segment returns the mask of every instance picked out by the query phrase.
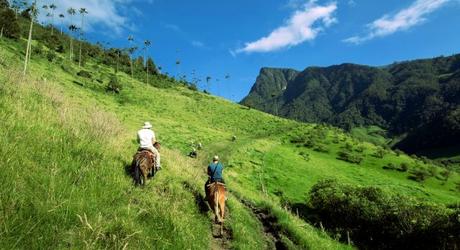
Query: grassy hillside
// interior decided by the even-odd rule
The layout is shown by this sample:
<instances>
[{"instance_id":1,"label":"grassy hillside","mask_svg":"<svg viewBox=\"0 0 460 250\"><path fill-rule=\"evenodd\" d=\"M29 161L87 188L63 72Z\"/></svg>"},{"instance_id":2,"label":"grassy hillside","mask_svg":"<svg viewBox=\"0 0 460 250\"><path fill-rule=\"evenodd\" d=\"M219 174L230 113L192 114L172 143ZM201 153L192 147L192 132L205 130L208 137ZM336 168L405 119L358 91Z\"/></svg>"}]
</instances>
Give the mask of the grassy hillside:
<instances>
[{"instance_id":1,"label":"grassy hillside","mask_svg":"<svg viewBox=\"0 0 460 250\"><path fill-rule=\"evenodd\" d=\"M24 41L0 40L0 135L0 162L2 166L0 173L0 247L5 248L95 248L215 249L222 248L247 249L271 249L282 246L291 249L340 249L353 247L335 240L343 237L326 233L320 225L307 222L298 209L308 205L309 193L313 185L322 179L335 178L342 183L358 186L376 186L387 192L400 194L441 205L459 203L460 174L434 166L429 160L412 158L356 139L336 128L312 124L304 124L276 117L192 90L166 79L156 78L156 86L173 86L168 88L157 88L130 78L122 72L117 75L124 88L119 95L105 90L113 69L88 59L84 68L92 78L77 76L79 68L58 54L61 59L50 63L45 57L32 55L31 72L25 78L19 73ZM131 178L126 172L136 148L135 134L140 125L147 120L152 122L158 138L163 144L162 156L163 168L143 189L134 187ZM211 214L204 203L202 186L206 179L205 167L210 156L220 154L225 167L225 175L230 193L228 203L229 214L226 223L226 235L223 240L214 237ZM192 142L204 144L197 160L186 157ZM401 172L401 165L408 167ZM237 141L230 140L235 134ZM423 180L417 179L421 173Z\"/></svg>"}]
</instances>

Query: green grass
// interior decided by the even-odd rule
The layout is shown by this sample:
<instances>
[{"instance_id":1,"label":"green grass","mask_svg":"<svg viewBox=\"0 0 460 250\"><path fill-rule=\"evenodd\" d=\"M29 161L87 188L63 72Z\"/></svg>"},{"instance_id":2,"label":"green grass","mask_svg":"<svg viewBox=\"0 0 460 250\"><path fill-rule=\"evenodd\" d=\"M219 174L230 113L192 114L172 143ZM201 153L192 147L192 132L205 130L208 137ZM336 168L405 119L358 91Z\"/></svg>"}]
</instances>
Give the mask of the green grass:
<instances>
[{"instance_id":1,"label":"green grass","mask_svg":"<svg viewBox=\"0 0 460 250\"><path fill-rule=\"evenodd\" d=\"M114 248L203 249L212 247L211 212L202 211L203 184L206 179L205 167L211 155L219 154L225 166L225 177L231 194L228 201L229 215L225 226L233 233L229 246L235 249L268 249L273 244L264 232L262 225L246 202L265 210L277 219L282 240L289 248L312 249L340 249L349 247L334 240L323 231L308 224L297 216L286 205L306 202L309 190L318 180L333 177L347 183L358 185L376 185L388 190L448 205L459 200L459 193L455 186L460 180L458 173L452 173L448 181L441 181L433 177L420 184L407 178L409 174L381 169L388 163L415 163L440 173L441 169L389 150L381 159L371 156L380 148L370 143L362 143L338 129L294 122L252 110L219 98L194 91L160 78L152 78L158 86L175 85L169 88L154 88L119 72L118 77L124 88L118 95L105 92L105 87L113 70L89 59L84 69L92 74L92 79L77 77L78 65L60 66L68 63L61 54L61 62L50 63L44 58L32 56L31 71L26 79L19 74L23 44L0 39L0 118L4 125L0 126L0 162L3 167L0 176L0 245L5 248ZM137 147L135 140L136 130L147 120L152 122L156 133L163 146L162 157L164 169L142 189L134 187L131 179L124 171ZM363 160L360 165L348 163L337 159L337 154L348 143L356 150L362 150ZM326 153L289 142L297 135L319 137ZM198 159L190 159L185 156L191 148L191 141L204 143ZM234 143L230 140L234 134L238 138Z\"/></svg>"},{"instance_id":2,"label":"green grass","mask_svg":"<svg viewBox=\"0 0 460 250\"><path fill-rule=\"evenodd\" d=\"M391 140L385 137L386 131L377 126L370 126L366 127L356 127L351 130L350 133L352 136L358 139L372 143L376 145L382 145L380 146L389 145L387 144L391 142Z\"/></svg>"}]
</instances>

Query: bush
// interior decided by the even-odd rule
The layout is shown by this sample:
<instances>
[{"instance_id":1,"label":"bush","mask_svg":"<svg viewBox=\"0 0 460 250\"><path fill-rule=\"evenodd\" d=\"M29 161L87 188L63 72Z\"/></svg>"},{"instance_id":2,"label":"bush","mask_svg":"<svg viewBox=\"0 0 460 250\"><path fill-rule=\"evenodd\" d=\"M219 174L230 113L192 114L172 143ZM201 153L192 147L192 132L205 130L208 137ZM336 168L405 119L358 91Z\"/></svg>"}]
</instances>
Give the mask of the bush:
<instances>
[{"instance_id":1,"label":"bush","mask_svg":"<svg viewBox=\"0 0 460 250\"><path fill-rule=\"evenodd\" d=\"M406 172L409 168L409 165L406 163L401 163L400 167L398 171L402 172Z\"/></svg>"},{"instance_id":2,"label":"bush","mask_svg":"<svg viewBox=\"0 0 460 250\"><path fill-rule=\"evenodd\" d=\"M198 91L198 89L196 85L197 84L191 83L193 84L188 85L188 89L195 91Z\"/></svg>"},{"instance_id":3,"label":"bush","mask_svg":"<svg viewBox=\"0 0 460 250\"><path fill-rule=\"evenodd\" d=\"M310 159L310 155L306 152L300 152L299 154L305 161L309 161Z\"/></svg>"},{"instance_id":4,"label":"bush","mask_svg":"<svg viewBox=\"0 0 460 250\"><path fill-rule=\"evenodd\" d=\"M430 171L429 173L426 169L420 167L413 169L410 176L407 178L418 182L422 182L424 181L431 176Z\"/></svg>"},{"instance_id":5,"label":"bush","mask_svg":"<svg viewBox=\"0 0 460 250\"><path fill-rule=\"evenodd\" d=\"M88 71L82 70L77 73L78 76L90 79L92 78L91 72L90 74Z\"/></svg>"},{"instance_id":6,"label":"bush","mask_svg":"<svg viewBox=\"0 0 460 250\"><path fill-rule=\"evenodd\" d=\"M342 235L341 240L345 241L347 232L353 241L359 248L370 249L458 249L460 245L460 208L450 209L442 205L423 202L401 195L388 193L377 187L358 187L350 185L341 184L334 180L324 180L314 185L310 193L309 205L314 223L322 223L328 230L332 230L337 234Z\"/></svg>"},{"instance_id":7,"label":"bush","mask_svg":"<svg viewBox=\"0 0 460 250\"><path fill-rule=\"evenodd\" d=\"M381 159L386 155L386 151L382 148L379 147L372 155L374 157Z\"/></svg>"},{"instance_id":8,"label":"bush","mask_svg":"<svg viewBox=\"0 0 460 250\"><path fill-rule=\"evenodd\" d=\"M395 164L391 163L388 164L382 167L383 169L392 170L396 170L397 168L397 166Z\"/></svg>"},{"instance_id":9,"label":"bush","mask_svg":"<svg viewBox=\"0 0 460 250\"><path fill-rule=\"evenodd\" d=\"M328 153L329 151L329 150L326 145L319 143L313 148L314 151L324 153Z\"/></svg>"},{"instance_id":10,"label":"bush","mask_svg":"<svg viewBox=\"0 0 460 250\"><path fill-rule=\"evenodd\" d=\"M338 154L338 155L337 159L345 161L351 163L356 164L360 164L363 159L363 157L359 155L349 151L344 150L346 151L340 151Z\"/></svg>"},{"instance_id":11,"label":"bush","mask_svg":"<svg viewBox=\"0 0 460 250\"><path fill-rule=\"evenodd\" d=\"M61 69L65 72L73 75L74 74L74 70L72 66L66 63L62 64L61 65Z\"/></svg>"},{"instance_id":12,"label":"bush","mask_svg":"<svg viewBox=\"0 0 460 250\"><path fill-rule=\"evenodd\" d=\"M55 60L56 56L55 52L54 52L50 50L49 50L46 55L47 59L49 62L53 62Z\"/></svg>"},{"instance_id":13,"label":"bush","mask_svg":"<svg viewBox=\"0 0 460 250\"><path fill-rule=\"evenodd\" d=\"M106 88L106 91L111 92L117 93L118 94L122 90L122 86L119 82L116 76L114 75L112 75L110 80Z\"/></svg>"},{"instance_id":14,"label":"bush","mask_svg":"<svg viewBox=\"0 0 460 250\"><path fill-rule=\"evenodd\" d=\"M15 13L12 9L0 9L0 30L3 29L3 36L14 39L16 40L20 38L21 34L21 30Z\"/></svg>"}]
</instances>

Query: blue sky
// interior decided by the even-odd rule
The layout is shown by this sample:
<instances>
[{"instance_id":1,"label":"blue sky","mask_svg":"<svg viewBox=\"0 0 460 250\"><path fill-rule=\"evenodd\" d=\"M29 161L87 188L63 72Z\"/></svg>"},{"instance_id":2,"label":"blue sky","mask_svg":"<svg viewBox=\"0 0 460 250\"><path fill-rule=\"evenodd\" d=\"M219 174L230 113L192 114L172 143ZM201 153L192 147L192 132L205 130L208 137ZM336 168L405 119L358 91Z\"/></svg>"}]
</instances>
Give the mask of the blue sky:
<instances>
[{"instance_id":1,"label":"blue sky","mask_svg":"<svg viewBox=\"0 0 460 250\"><path fill-rule=\"evenodd\" d=\"M225 1L205 0L183 1L175 0L56 0L57 10L56 15L70 6L77 8L86 7L89 13L86 26L88 39L92 41L109 42L111 46L128 47L127 36L132 34L138 44L147 39L153 42L149 52L157 64L162 66L164 72L174 75L178 73L190 76L193 70L204 82L205 76L211 76L211 92L237 102L246 95L253 84L261 67L280 67L301 70L310 66L325 66L347 62L372 65L384 65L399 61L460 53L460 0L339 0L335 1L287 0L239 0ZM175 65L176 60L182 61L179 66ZM224 79L227 74L231 77Z\"/></svg>"}]
</instances>

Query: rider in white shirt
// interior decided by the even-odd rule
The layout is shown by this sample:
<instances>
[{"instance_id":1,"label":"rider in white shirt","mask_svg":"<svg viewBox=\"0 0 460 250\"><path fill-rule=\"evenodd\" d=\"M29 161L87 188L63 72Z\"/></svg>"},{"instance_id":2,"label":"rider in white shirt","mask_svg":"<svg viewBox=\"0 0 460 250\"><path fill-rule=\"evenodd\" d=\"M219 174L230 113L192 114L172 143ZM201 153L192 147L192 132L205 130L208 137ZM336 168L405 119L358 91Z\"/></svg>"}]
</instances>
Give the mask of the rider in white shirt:
<instances>
[{"instance_id":1,"label":"rider in white shirt","mask_svg":"<svg viewBox=\"0 0 460 250\"><path fill-rule=\"evenodd\" d=\"M154 153L155 157L155 166L156 170L161 168L160 161L160 154L158 150L153 146L156 141L155 133L151 130L152 126L149 122L145 122L143 127L137 132L137 136L139 144L140 144L139 148L141 149L145 149L149 150Z\"/></svg>"}]
</instances>

